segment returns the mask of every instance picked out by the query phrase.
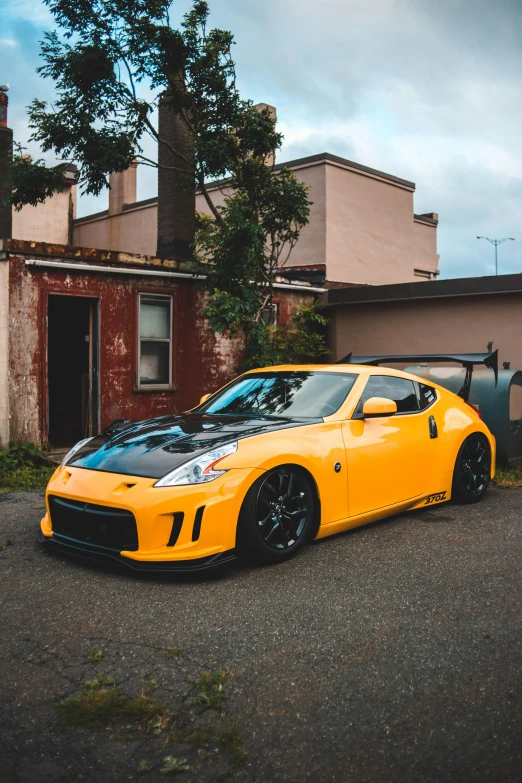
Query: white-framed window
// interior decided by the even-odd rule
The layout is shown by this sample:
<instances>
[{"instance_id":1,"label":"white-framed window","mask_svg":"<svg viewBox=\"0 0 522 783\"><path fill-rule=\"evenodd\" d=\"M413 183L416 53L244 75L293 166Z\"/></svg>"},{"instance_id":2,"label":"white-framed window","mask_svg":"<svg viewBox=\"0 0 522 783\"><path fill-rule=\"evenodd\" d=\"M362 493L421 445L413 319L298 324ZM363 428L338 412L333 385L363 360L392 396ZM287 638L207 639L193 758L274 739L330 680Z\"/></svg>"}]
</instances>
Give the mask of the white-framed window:
<instances>
[{"instance_id":1,"label":"white-framed window","mask_svg":"<svg viewBox=\"0 0 522 783\"><path fill-rule=\"evenodd\" d=\"M173 309L173 296L169 295L138 293L138 388L142 389L159 388L170 388L172 384L172 369Z\"/></svg>"}]
</instances>

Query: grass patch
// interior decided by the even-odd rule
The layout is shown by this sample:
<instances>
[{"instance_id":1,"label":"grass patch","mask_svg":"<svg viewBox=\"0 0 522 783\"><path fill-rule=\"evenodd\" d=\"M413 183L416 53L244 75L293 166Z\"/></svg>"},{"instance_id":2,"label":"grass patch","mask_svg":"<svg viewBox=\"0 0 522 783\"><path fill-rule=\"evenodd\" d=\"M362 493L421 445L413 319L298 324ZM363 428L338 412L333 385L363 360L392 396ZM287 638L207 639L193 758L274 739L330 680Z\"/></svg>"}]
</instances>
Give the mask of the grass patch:
<instances>
[{"instance_id":1,"label":"grass patch","mask_svg":"<svg viewBox=\"0 0 522 783\"><path fill-rule=\"evenodd\" d=\"M12 546L13 544L13 537L11 533L6 533L0 540L0 552L2 552L8 547Z\"/></svg>"},{"instance_id":2,"label":"grass patch","mask_svg":"<svg viewBox=\"0 0 522 783\"><path fill-rule=\"evenodd\" d=\"M166 649L165 652L168 658L173 659L178 659L183 658L184 653L182 649L178 647L172 647Z\"/></svg>"},{"instance_id":3,"label":"grass patch","mask_svg":"<svg viewBox=\"0 0 522 783\"><path fill-rule=\"evenodd\" d=\"M522 461L506 468L504 467L497 467L494 480L498 487L507 489L512 488L517 488L522 486Z\"/></svg>"},{"instance_id":4,"label":"grass patch","mask_svg":"<svg viewBox=\"0 0 522 783\"><path fill-rule=\"evenodd\" d=\"M137 773L143 773L149 771L151 768L149 763L146 759L142 759L138 764L136 770Z\"/></svg>"},{"instance_id":5,"label":"grass patch","mask_svg":"<svg viewBox=\"0 0 522 783\"><path fill-rule=\"evenodd\" d=\"M169 724L170 717L167 712L158 716L154 716L149 722L149 728L152 729L155 735L159 735L168 728ZM144 698L150 698L149 696Z\"/></svg>"},{"instance_id":6,"label":"grass patch","mask_svg":"<svg viewBox=\"0 0 522 783\"><path fill-rule=\"evenodd\" d=\"M89 662L97 662L103 659L103 651L100 649L98 649L94 646L89 649L88 654L88 658Z\"/></svg>"},{"instance_id":7,"label":"grass patch","mask_svg":"<svg viewBox=\"0 0 522 783\"><path fill-rule=\"evenodd\" d=\"M168 775L175 774L181 772L190 771L190 767L186 758L180 758L173 756L168 756L164 758L164 762L163 766L160 770L162 774Z\"/></svg>"},{"instance_id":8,"label":"grass patch","mask_svg":"<svg viewBox=\"0 0 522 783\"><path fill-rule=\"evenodd\" d=\"M174 744L180 744L185 742L187 732L181 726L176 723L171 729L169 735L169 741Z\"/></svg>"},{"instance_id":9,"label":"grass patch","mask_svg":"<svg viewBox=\"0 0 522 783\"><path fill-rule=\"evenodd\" d=\"M210 738L209 734L198 729L189 734L186 739L194 748L198 749L203 747L207 745Z\"/></svg>"},{"instance_id":10,"label":"grass patch","mask_svg":"<svg viewBox=\"0 0 522 783\"><path fill-rule=\"evenodd\" d=\"M242 745L238 726L236 722L231 722L222 730L219 736L219 741L221 745L227 752L232 762L237 765L241 764L245 761L246 752Z\"/></svg>"},{"instance_id":11,"label":"grass patch","mask_svg":"<svg viewBox=\"0 0 522 783\"><path fill-rule=\"evenodd\" d=\"M41 466L33 467L24 466L0 472L0 492L41 489L46 487L56 467Z\"/></svg>"},{"instance_id":12,"label":"grass patch","mask_svg":"<svg viewBox=\"0 0 522 783\"><path fill-rule=\"evenodd\" d=\"M204 672L197 678L189 678L189 681L196 686L198 693L194 700L198 706L200 713L208 709L221 710L223 702L223 683L228 674L225 670L220 669L214 672Z\"/></svg>"},{"instance_id":13,"label":"grass patch","mask_svg":"<svg viewBox=\"0 0 522 783\"><path fill-rule=\"evenodd\" d=\"M112 678L100 676L85 683L81 692L75 696L71 696L60 702L57 706L67 724L73 727L97 726L106 726L120 719L153 722L166 717L168 711L166 705L144 695L140 695L136 698L130 698L117 689Z\"/></svg>"}]
</instances>

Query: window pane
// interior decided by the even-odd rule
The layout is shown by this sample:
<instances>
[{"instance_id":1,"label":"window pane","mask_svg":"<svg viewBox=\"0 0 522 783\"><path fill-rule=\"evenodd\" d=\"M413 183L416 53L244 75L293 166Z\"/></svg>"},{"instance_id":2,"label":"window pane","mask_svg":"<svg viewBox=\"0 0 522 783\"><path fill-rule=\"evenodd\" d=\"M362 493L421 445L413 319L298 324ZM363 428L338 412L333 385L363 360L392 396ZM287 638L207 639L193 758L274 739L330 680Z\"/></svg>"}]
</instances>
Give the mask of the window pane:
<instances>
[{"instance_id":1,"label":"window pane","mask_svg":"<svg viewBox=\"0 0 522 783\"><path fill-rule=\"evenodd\" d=\"M275 303L271 305L264 308L261 313L261 319L266 325L273 326L277 325L278 321L278 310L277 305Z\"/></svg>"},{"instance_id":2,"label":"window pane","mask_svg":"<svg viewBox=\"0 0 522 783\"><path fill-rule=\"evenodd\" d=\"M140 385L166 385L170 383L169 363L170 353L170 342L155 342L141 341L140 374Z\"/></svg>"},{"instance_id":3,"label":"window pane","mask_svg":"<svg viewBox=\"0 0 522 783\"><path fill-rule=\"evenodd\" d=\"M414 386L412 381L392 376L371 376L364 390L356 412L361 412L365 401L373 397L381 397L390 399L396 402L397 406L397 412L402 413L415 412L419 410L417 397Z\"/></svg>"},{"instance_id":4,"label":"window pane","mask_svg":"<svg viewBox=\"0 0 522 783\"><path fill-rule=\"evenodd\" d=\"M170 339L170 306L171 302L170 298L164 298L149 296L140 296L140 338Z\"/></svg>"},{"instance_id":5,"label":"window pane","mask_svg":"<svg viewBox=\"0 0 522 783\"><path fill-rule=\"evenodd\" d=\"M435 390L431 387L424 384L420 384L421 400L421 408L423 409L429 407L436 399L436 394Z\"/></svg>"}]
</instances>

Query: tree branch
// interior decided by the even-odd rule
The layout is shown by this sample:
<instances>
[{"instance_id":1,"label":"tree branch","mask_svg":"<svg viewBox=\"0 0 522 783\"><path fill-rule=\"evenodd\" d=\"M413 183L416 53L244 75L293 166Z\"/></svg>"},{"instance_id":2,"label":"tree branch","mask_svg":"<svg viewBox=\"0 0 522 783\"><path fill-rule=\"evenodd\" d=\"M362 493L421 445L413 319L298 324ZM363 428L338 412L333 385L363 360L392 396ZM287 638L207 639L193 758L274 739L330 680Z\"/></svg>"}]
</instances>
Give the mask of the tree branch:
<instances>
[{"instance_id":1,"label":"tree branch","mask_svg":"<svg viewBox=\"0 0 522 783\"><path fill-rule=\"evenodd\" d=\"M176 171L186 175L191 173L180 167L174 166L167 166L160 164L155 161L144 156L140 153L135 155L136 159L143 163L143 165L147 165L151 167L168 171Z\"/></svg>"},{"instance_id":2,"label":"tree branch","mask_svg":"<svg viewBox=\"0 0 522 783\"><path fill-rule=\"evenodd\" d=\"M213 203L211 199L205 184L204 179L200 174L198 177L198 185L201 192L204 197L206 202L214 217L218 222L222 222L223 220L221 215Z\"/></svg>"}]
</instances>

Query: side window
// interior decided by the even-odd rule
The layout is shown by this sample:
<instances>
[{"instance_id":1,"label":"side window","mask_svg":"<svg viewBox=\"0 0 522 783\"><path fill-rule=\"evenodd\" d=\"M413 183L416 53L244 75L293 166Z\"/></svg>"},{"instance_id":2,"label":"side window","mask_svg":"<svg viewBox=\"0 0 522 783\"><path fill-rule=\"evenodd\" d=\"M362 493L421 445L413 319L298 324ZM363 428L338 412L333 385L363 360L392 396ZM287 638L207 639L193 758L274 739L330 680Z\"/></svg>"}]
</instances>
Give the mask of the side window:
<instances>
[{"instance_id":1,"label":"side window","mask_svg":"<svg viewBox=\"0 0 522 783\"><path fill-rule=\"evenodd\" d=\"M170 387L172 383L172 295L155 295L139 293L138 344L138 388L161 388Z\"/></svg>"},{"instance_id":2,"label":"side window","mask_svg":"<svg viewBox=\"0 0 522 783\"><path fill-rule=\"evenodd\" d=\"M430 406L436 401L437 397L436 390L429 386L425 384L419 383L420 397L420 407L422 411Z\"/></svg>"},{"instance_id":3,"label":"side window","mask_svg":"<svg viewBox=\"0 0 522 783\"><path fill-rule=\"evenodd\" d=\"M356 413L362 413L362 409L365 401L373 397L382 397L390 399L397 403L397 413L409 413L418 412L419 408L419 404L413 382L408 380L392 376L370 376L357 407Z\"/></svg>"}]
</instances>

